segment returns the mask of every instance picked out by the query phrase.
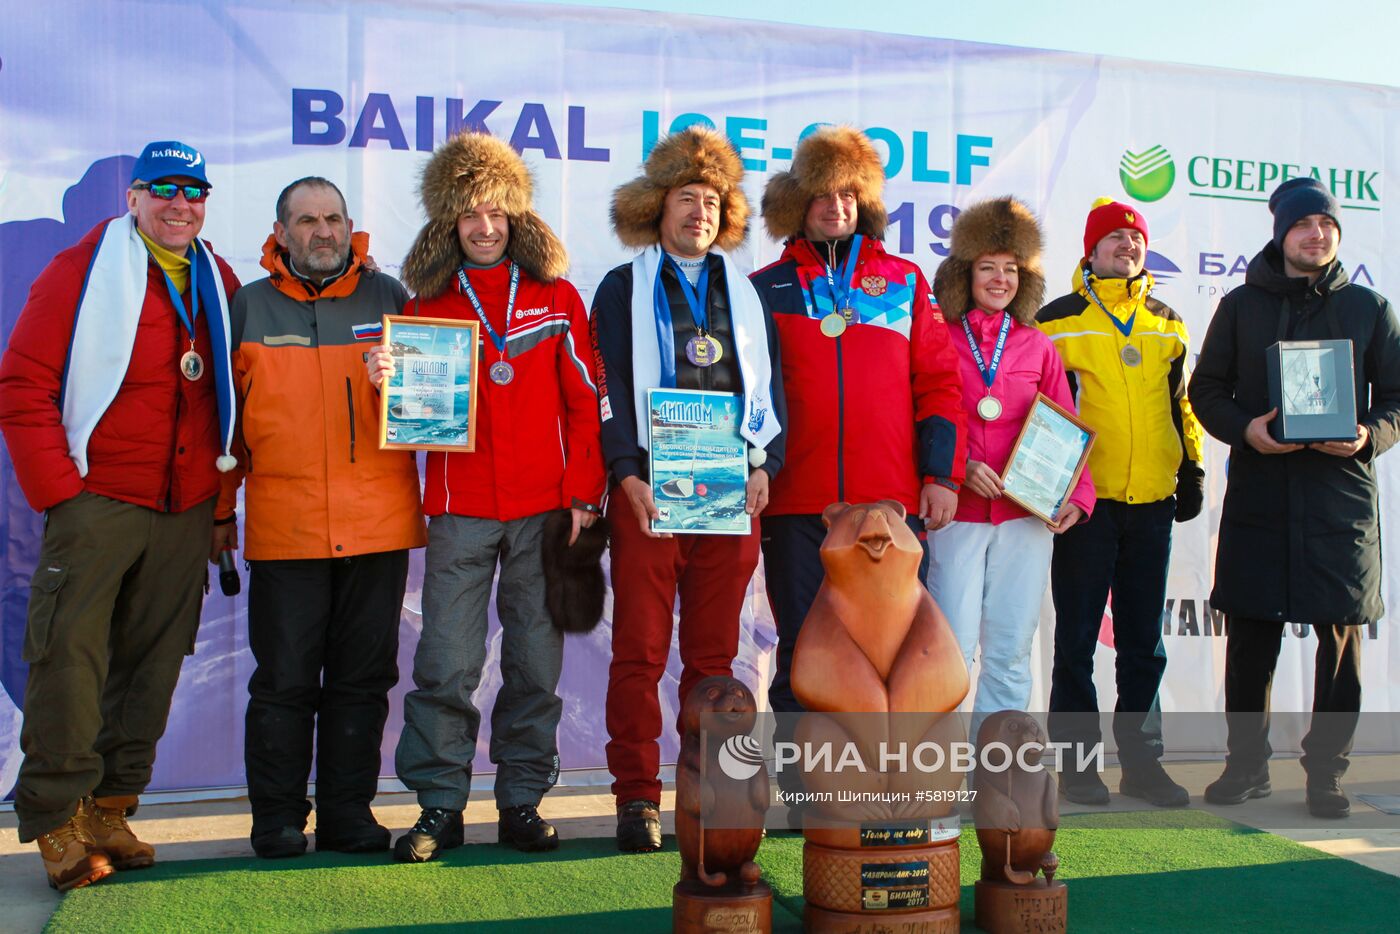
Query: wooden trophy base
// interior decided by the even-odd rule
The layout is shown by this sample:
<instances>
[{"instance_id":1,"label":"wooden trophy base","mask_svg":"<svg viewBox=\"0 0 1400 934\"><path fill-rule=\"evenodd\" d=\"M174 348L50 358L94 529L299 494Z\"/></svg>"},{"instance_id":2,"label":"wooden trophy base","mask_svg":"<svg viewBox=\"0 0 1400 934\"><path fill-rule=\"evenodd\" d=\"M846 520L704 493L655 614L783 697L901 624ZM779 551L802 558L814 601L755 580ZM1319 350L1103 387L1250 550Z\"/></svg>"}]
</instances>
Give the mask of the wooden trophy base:
<instances>
[{"instance_id":1,"label":"wooden trophy base","mask_svg":"<svg viewBox=\"0 0 1400 934\"><path fill-rule=\"evenodd\" d=\"M736 881L715 887L693 879L679 881L673 888L673 933L678 934L770 934L772 925L772 889L760 879L754 886L744 886Z\"/></svg>"},{"instance_id":2,"label":"wooden trophy base","mask_svg":"<svg viewBox=\"0 0 1400 934\"><path fill-rule=\"evenodd\" d=\"M1047 884L1043 878L1038 878L1027 885L1015 885L1007 882L977 881L974 886L975 898L975 925L991 934L1050 934L1067 931L1067 889L1064 883L1058 881Z\"/></svg>"},{"instance_id":3,"label":"wooden trophy base","mask_svg":"<svg viewBox=\"0 0 1400 934\"><path fill-rule=\"evenodd\" d=\"M808 904L834 913L890 920L910 914L950 908L956 912L960 894L959 851L956 843L869 851L823 847L808 841L803 848L804 896Z\"/></svg>"},{"instance_id":4,"label":"wooden trophy base","mask_svg":"<svg viewBox=\"0 0 1400 934\"><path fill-rule=\"evenodd\" d=\"M805 934L956 934L960 929L960 915L957 907L891 914L876 911L864 912L843 912L827 910L808 903L804 910L803 921Z\"/></svg>"}]
</instances>

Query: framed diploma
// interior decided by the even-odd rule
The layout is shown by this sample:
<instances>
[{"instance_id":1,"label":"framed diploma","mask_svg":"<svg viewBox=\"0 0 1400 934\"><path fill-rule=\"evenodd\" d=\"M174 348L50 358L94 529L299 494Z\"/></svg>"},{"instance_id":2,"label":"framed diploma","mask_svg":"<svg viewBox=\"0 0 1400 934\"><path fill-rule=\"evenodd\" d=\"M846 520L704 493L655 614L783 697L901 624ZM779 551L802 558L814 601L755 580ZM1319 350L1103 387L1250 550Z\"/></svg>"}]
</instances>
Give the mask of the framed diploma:
<instances>
[{"instance_id":1,"label":"framed diploma","mask_svg":"<svg viewBox=\"0 0 1400 934\"><path fill-rule=\"evenodd\" d=\"M386 314L383 319L384 343L390 347L395 367L393 374L380 388L380 449L468 452L474 451L477 392L478 322Z\"/></svg>"},{"instance_id":2,"label":"framed diploma","mask_svg":"<svg viewBox=\"0 0 1400 934\"><path fill-rule=\"evenodd\" d=\"M745 510L748 474L747 443L738 432L744 404L738 394L694 390L652 389L648 391L648 436L650 482L653 498L660 516L651 522L652 531L691 534L749 534L752 520Z\"/></svg>"},{"instance_id":3,"label":"framed diploma","mask_svg":"<svg viewBox=\"0 0 1400 934\"><path fill-rule=\"evenodd\" d=\"M1283 341L1270 346L1266 352L1270 403L1279 413L1269 425L1271 435L1280 443L1305 443L1338 440L1354 441L1357 436L1357 424L1352 341L1345 339L1307 341Z\"/></svg>"},{"instance_id":4,"label":"framed diploma","mask_svg":"<svg viewBox=\"0 0 1400 934\"><path fill-rule=\"evenodd\" d=\"M1043 520L1052 523L1058 520L1060 511L1079 480L1096 435L1072 413L1038 392L1001 476L1005 496Z\"/></svg>"}]
</instances>

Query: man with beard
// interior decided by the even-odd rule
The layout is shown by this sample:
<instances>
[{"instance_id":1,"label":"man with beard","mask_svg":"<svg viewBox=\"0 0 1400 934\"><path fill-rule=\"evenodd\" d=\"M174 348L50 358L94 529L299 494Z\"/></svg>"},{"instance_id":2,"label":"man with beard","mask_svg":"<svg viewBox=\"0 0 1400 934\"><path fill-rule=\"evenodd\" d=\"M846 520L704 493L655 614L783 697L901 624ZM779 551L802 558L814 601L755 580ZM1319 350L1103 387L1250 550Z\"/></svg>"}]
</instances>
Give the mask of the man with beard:
<instances>
[{"instance_id":1,"label":"man with beard","mask_svg":"<svg viewBox=\"0 0 1400 934\"><path fill-rule=\"evenodd\" d=\"M255 853L265 858L298 856L306 851L307 788L315 734L317 849L355 852L386 851L391 836L370 811L380 770L380 747L390 691L397 680L398 630L410 549L426 544L414 455L377 449L378 400L362 358L382 333L381 316L402 310L407 293L395 279L367 267L368 234L354 231L341 191L326 179L308 176L283 190L261 263L270 275L241 289L232 309L233 365L240 406L239 469L226 479L216 514L214 562L223 549L237 547L235 507L238 483L246 478L244 555L251 567L248 603L249 642L257 665L250 683L244 749Z\"/></svg>"},{"instance_id":2,"label":"man with beard","mask_svg":"<svg viewBox=\"0 0 1400 934\"><path fill-rule=\"evenodd\" d=\"M1351 282L1337 256L1341 233L1338 202L1318 180L1306 177L1286 180L1270 197L1274 236L1250 262L1245 281L1222 299L1207 332L1192 387L1193 405L1207 431L1231 446L1211 605L1227 615L1225 701L1229 754L1223 775L1205 790L1207 802L1230 805L1271 794L1268 766L1270 693L1285 623L1309 625L1317 638L1312 725L1302 742L1307 808L1317 818L1346 818L1351 806L1341 786L1359 712L1362 628L1384 615L1381 597L1382 565L1375 458L1395 444L1400 427L1400 324L1386 298ZM1267 348L1278 341L1350 339L1355 382L1356 438L1300 445L1275 441L1268 426L1279 414L1269 403Z\"/></svg>"}]
</instances>

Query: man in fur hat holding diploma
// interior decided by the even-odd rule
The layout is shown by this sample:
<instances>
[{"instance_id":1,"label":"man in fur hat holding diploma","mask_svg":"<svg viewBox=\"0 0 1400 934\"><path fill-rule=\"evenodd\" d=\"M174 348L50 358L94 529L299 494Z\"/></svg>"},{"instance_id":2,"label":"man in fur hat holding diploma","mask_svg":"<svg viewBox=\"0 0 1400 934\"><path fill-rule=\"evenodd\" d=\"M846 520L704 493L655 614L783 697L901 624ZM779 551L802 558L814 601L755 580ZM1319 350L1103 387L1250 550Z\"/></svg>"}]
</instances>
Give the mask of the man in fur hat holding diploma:
<instances>
[{"instance_id":1,"label":"man in fur hat holding diploma","mask_svg":"<svg viewBox=\"0 0 1400 934\"><path fill-rule=\"evenodd\" d=\"M499 563L497 611L501 621L501 687L492 708L490 758L497 767L495 782L499 841L525 851L551 850L559 844L555 830L536 809L559 775L556 733L563 705L555 692L562 668L563 634L547 611L543 543L552 531L573 541L596 521L604 488L599 443L598 400L584 305L574 287L562 277L568 264L563 245L532 208L532 179L523 161L509 144L483 133L456 135L437 150L424 169L420 194L428 217L401 269L404 283L416 294L405 313L481 322L476 449L470 453L428 453L423 507L430 520L423 589L423 627L414 662L414 690L405 697L405 723L396 754L397 774L417 796L422 812L416 824L393 848L399 862L424 862L461 843L480 713L472 701L486 659L487 605ZM369 358L370 378L378 386L393 370L388 348L379 347Z\"/></svg>"},{"instance_id":2,"label":"man in fur hat holding diploma","mask_svg":"<svg viewBox=\"0 0 1400 934\"><path fill-rule=\"evenodd\" d=\"M759 558L758 517L768 503L770 481L782 465L784 412L776 336L771 316L748 281L725 254L744 242L749 210L742 188L743 164L730 142L713 129L693 125L660 141L647 159L642 176L616 190L612 212L613 227L624 245L643 251L632 261L610 271L599 286L593 305L593 340L599 363L604 455L613 483L608 501L614 590L613 651L606 706L609 763L618 810L617 844L625 852L660 849L660 735L663 727L658 687L669 655L675 597L680 592L681 702L701 678L730 674L739 639L739 618L744 594ZM750 444L746 510L754 518L750 535L671 535L653 532L649 523L659 515L648 480L647 390L655 387L733 392L741 399L740 432Z\"/></svg>"},{"instance_id":3,"label":"man in fur hat holding diploma","mask_svg":"<svg viewBox=\"0 0 1400 934\"><path fill-rule=\"evenodd\" d=\"M953 518L965 467L966 431L958 358L943 319L931 309L930 289L917 265L886 253L881 241L888 221L882 198L884 171L880 157L865 134L853 128L832 126L818 130L799 143L790 171L772 175L763 196L763 217L770 235L786 243L781 259L752 276L756 289L772 309L784 350L784 392L790 408L788 468L774 486L763 542L768 593L779 635L777 669L768 695L773 711L801 710L789 686L790 665L797 636L825 573L818 554L826 532L821 513L831 502L872 502L887 498L902 502L915 533L940 528ZM927 556L920 566L921 581L927 573Z\"/></svg>"}]
</instances>

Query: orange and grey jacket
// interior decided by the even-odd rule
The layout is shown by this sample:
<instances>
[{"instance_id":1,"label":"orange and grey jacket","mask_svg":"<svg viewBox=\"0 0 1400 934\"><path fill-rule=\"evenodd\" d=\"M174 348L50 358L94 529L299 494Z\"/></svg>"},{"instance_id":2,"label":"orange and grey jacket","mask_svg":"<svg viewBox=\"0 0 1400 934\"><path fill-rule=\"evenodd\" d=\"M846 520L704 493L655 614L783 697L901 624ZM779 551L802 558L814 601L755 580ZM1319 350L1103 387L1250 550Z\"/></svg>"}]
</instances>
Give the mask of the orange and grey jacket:
<instances>
[{"instance_id":1,"label":"orange and grey jacket","mask_svg":"<svg viewBox=\"0 0 1400 934\"><path fill-rule=\"evenodd\" d=\"M243 553L250 561L342 557L424 546L426 538L415 458L410 452L378 450L378 395L368 379L364 354L381 341L381 316L401 312L408 293L394 278L365 268L368 234L354 233L349 269L321 289L289 272L286 252L269 236L261 264L271 275L240 290L231 309L234 382L239 400L238 468L225 476L215 517L232 516L239 483L246 479Z\"/></svg>"}]
</instances>

